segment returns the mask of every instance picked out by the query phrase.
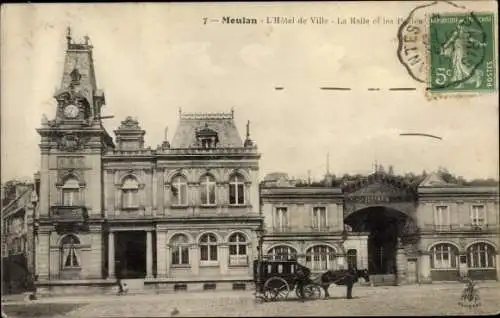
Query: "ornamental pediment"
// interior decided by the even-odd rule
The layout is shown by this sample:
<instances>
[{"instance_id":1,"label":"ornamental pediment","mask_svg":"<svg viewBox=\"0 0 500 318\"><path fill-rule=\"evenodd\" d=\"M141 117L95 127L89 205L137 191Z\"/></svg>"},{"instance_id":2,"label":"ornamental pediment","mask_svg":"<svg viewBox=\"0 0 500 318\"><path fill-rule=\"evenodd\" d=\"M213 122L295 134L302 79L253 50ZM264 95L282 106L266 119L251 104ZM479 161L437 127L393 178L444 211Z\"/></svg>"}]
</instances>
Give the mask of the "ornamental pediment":
<instances>
[{"instance_id":1,"label":"ornamental pediment","mask_svg":"<svg viewBox=\"0 0 500 318\"><path fill-rule=\"evenodd\" d=\"M372 175L366 178L356 181L348 185L344 186L343 191L345 194L345 199L348 201L368 204L385 203L407 201L415 200L415 189L405 182L395 177L383 175Z\"/></svg>"}]
</instances>

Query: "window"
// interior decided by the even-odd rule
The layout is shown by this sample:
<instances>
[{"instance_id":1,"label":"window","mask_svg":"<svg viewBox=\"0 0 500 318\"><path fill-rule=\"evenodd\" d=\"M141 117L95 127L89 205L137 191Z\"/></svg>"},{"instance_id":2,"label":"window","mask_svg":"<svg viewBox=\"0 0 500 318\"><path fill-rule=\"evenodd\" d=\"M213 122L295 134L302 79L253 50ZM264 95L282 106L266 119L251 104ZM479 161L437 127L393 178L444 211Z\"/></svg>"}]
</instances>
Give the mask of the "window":
<instances>
[{"instance_id":1,"label":"window","mask_svg":"<svg viewBox=\"0 0 500 318\"><path fill-rule=\"evenodd\" d=\"M172 257L172 265L189 265L189 242L186 236L182 234L178 234L173 237L171 241L172 247L171 253Z\"/></svg>"},{"instance_id":2,"label":"window","mask_svg":"<svg viewBox=\"0 0 500 318\"><path fill-rule=\"evenodd\" d=\"M63 186L62 191L63 202L63 206L74 206L78 204L79 198L79 191L80 187L77 179L73 178L68 178L70 179L67 179Z\"/></svg>"},{"instance_id":3,"label":"window","mask_svg":"<svg viewBox=\"0 0 500 318\"><path fill-rule=\"evenodd\" d=\"M235 175L231 177L229 184L229 204L234 204L232 205L240 204L244 204L244 180L241 176Z\"/></svg>"},{"instance_id":4,"label":"window","mask_svg":"<svg viewBox=\"0 0 500 318\"><path fill-rule=\"evenodd\" d=\"M450 244L438 244L433 247L431 251L431 255L432 261L431 267L435 269L452 269L457 267L457 259L458 251L456 247Z\"/></svg>"},{"instance_id":5,"label":"window","mask_svg":"<svg viewBox=\"0 0 500 318\"><path fill-rule=\"evenodd\" d=\"M74 268L79 268L80 266L78 258L78 247L80 242L76 236L72 235L67 235L62 239L61 243L62 267L63 269Z\"/></svg>"},{"instance_id":6,"label":"window","mask_svg":"<svg viewBox=\"0 0 500 318\"><path fill-rule=\"evenodd\" d=\"M286 231L288 227L288 215L287 208L283 207L278 207L280 208L276 208L274 218L274 226L275 230L280 231Z\"/></svg>"},{"instance_id":7,"label":"window","mask_svg":"<svg viewBox=\"0 0 500 318\"><path fill-rule=\"evenodd\" d=\"M313 271L321 271L333 269L336 269L336 263L335 252L332 247L327 246L320 245L309 248L306 253L306 266L310 268Z\"/></svg>"},{"instance_id":8,"label":"window","mask_svg":"<svg viewBox=\"0 0 500 318\"><path fill-rule=\"evenodd\" d=\"M483 205L473 205L471 211L471 221L472 225L477 226L482 226L486 224L486 217L485 210Z\"/></svg>"},{"instance_id":9,"label":"window","mask_svg":"<svg viewBox=\"0 0 500 318\"><path fill-rule=\"evenodd\" d=\"M285 260L295 259L297 256L297 252L294 248L287 246L276 246L269 250L268 254L271 258L273 260L280 260L287 261Z\"/></svg>"},{"instance_id":10,"label":"window","mask_svg":"<svg viewBox=\"0 0 500 318\"><path fill-rule=\"evenodd\" d=\"M137 208L138 206L137 195L138 197L138 188L139 190L138 184L136 179L132 177L129 177L124 180L122 187L122 208L126 209L129 208Z\"/></svg>"},{"instance_id":11,"label":"window","mask_svg":"<svg viewBox=\"0 0 500 318\"><path fill-rule=\"evenodd\" d=\"M229 239L229 261L230 265L247 265L247 244L246 239L244 235L240 233L236 233L231 235Z\"/></svg>"},{"instance_id":12,"label":"window","mask_svg":"<svg viewBox=\"0 0 500 318\"><path fill-rule=\"evenodd\" d=\"M436 206L435 210L434 219L434 224L439 228L443 227L445 228L450 226L450 215L449 211L448 206Z\"/></svg>"},{"instance_id":13,"label":"window","mask_svg":"<svg viewBox=\"0 0 500 318\"><path fill-rule=\"evenodd\" d=\"M312 213L312 228L318 230L326 230L327 228L327 223L326 208L324 207L314 207Z\"/></svg>"},{"instance_id":14,"label":"window","mask_svg":"<svg viewBox=\"0 0 500 318\"><path fill-rule=\"evenodd\" d=\"M217 240L215 235L211 233L208 233L203 235L200 240L200 255L201 261L217 261L218 257L217 248Z\"/></svg>"},{"instance_id":15,"label":"window","mask_svg":"<svg viewBox=\"0 0 500 318\"><path fill-rule=\"evenodd\" d=\"M172 204L175 205L181 205L179 206L187 205L187 182L185 178L181 176L176 176L173 180L171 187L172 199Z\"/></svg>"},{"instance_id":16,"label":"window","mask_svg":"<svg viewBox=\"0 0 500 318\"><path fill-rule=\"evenodd\" d=\"M347 260L348 268L357 268L357 250L353 249L349 249L347 252Z\"/></svg>"},{"instance_id":17,"label":"window","mask_svg":"<svg viewBox=\"0 0 500 318\"><path fill-rule=\"evenodd\" d=\"M494 248L490 244L484 243L476 243L468 248L468 266L471 268L495 268L495 255Z\"/></svg>"},{"instance_id":18,"label":"window","mask_svg":"<svg viewBox=\"0 0 500 318\"><path fill-rule=\"evenodd\" d=\"M207 175L202 178L201 183L201 204L204 205L214 205L215 203L215 184L216 186L215 179L211 176Z\"/></svg>"}]
</instances>

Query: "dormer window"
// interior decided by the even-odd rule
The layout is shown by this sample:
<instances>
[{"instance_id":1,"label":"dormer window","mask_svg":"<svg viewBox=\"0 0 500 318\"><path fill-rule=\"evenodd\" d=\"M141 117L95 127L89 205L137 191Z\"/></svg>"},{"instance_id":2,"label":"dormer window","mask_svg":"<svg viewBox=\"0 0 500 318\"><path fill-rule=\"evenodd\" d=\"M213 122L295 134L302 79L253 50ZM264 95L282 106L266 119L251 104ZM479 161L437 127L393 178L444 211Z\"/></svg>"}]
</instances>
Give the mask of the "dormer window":
<instances>
[{"instance_id":1,"label":"dormer window","mask_svg":"<svg viewBox=\"0 0 500 318\"><path fill-rule=\"evenodd\" d=\"M199 146L204 149L209 149L216 148L216 146L219 141L217 132L209 128L208 129L208 124L205 124L205 126L196 132L196 136Z\"/></svg>"}]
</instances>

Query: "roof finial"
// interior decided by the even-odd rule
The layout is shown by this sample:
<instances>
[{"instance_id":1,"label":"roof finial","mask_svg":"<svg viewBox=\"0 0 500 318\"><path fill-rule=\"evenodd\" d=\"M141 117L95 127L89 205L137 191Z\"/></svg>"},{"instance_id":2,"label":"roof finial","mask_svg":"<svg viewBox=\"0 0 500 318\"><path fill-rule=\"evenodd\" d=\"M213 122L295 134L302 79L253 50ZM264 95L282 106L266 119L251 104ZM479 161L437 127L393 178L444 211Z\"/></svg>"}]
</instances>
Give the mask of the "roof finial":
<instances>
[{"instance_id":1,"label":"roof finial","mask_svg":"<svg viewBox=\"0 0 500 318\"><path fill-rule=\"evenodd\" d=\"M85 35L84 37L85 45L89 46L87 45L89 45L89 39L90 39L88 35Z\"/></svg>"},{"instance_id":2,"label":"roof finial","mask_svg":"<svg viewBox=\"0 0 500 318\"><path fill-rule=\"evenodd\" d=\"M165 141L168 140L168 126L166 126L164 132L164 139Z\"/></svg>"},{"instance_id":3,"label":"roof finial","mask_svg":"<svg viewBox=\"0 0 500 318\"><path fill-rule=\"evenodd\" d=\"M249 139L250 137L250 122L248 119L246 129L246 138Z\"/></svg>"},{"instance_id":4,"label":"roof finial","mask_svg":"<svg viewBox=\"0 0 500 318\"><path fill-rule=\"evenodd\" d=\"M234 120L234 109L235 108L231 107L231 116Z\"/></svg>"},{"instance_id":5,"label":"roof finial","mask_svg":"<svg viewBox=\"0 0 500 318\"><path fill-rule=\"evenodd\" d=\"M66 35L67 43L68 47L71 43L72 36L71 35L71 28L72 27L68 26L66 32L67 30Z\"/></svg>"}]
</instances>

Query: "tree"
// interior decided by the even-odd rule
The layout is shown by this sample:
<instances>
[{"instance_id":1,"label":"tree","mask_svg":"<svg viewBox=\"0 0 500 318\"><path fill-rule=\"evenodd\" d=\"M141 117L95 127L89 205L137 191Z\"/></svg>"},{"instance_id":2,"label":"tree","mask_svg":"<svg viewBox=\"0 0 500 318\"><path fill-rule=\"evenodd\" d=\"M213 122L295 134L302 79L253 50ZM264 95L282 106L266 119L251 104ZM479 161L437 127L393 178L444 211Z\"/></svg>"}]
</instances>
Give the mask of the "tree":
<instances>
[{"instance_id":1,"label":"tree","mask_svg":"<svg viewBox=\"0 0 500 318\"><path fill-rule=\"evenodd\" d=\"M388 174L392 176L394 175L394 170L393 165L390 165L388 169Z\"/></svg>"}]
</instances>

